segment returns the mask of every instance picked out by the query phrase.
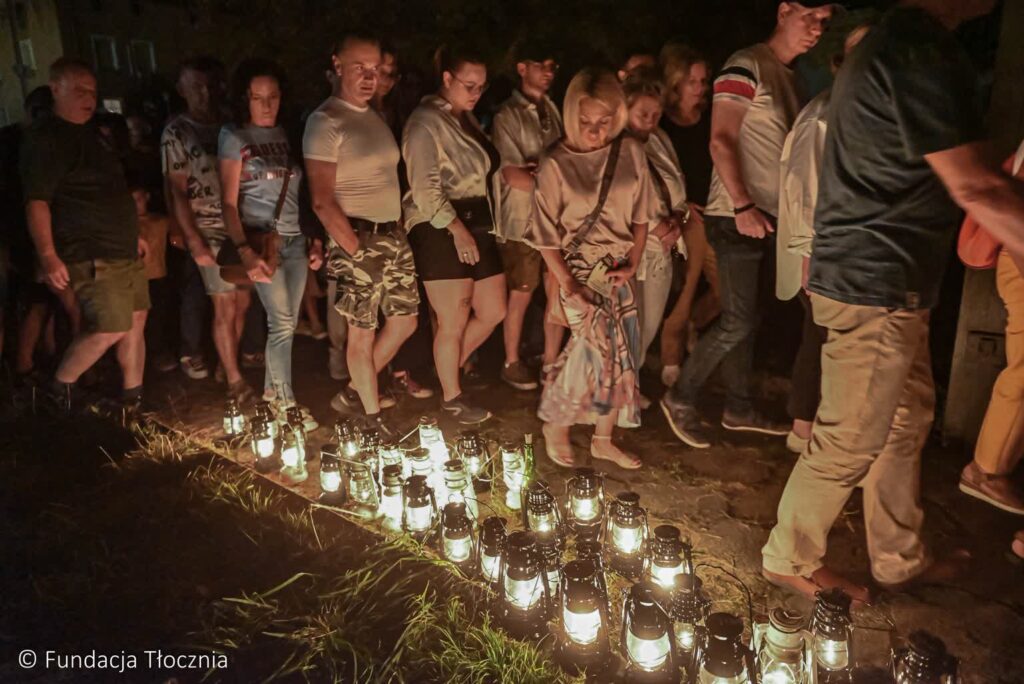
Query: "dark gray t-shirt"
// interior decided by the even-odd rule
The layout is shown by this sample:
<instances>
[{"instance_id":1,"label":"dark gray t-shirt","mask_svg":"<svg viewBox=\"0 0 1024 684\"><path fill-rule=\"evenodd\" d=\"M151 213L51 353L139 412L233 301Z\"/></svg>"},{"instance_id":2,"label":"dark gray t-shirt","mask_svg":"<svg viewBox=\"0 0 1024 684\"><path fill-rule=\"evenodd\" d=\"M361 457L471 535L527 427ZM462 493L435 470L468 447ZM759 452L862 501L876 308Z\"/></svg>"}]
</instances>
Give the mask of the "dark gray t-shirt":
<instances>
[{"instance_id":1,"label":"dark gray t-shirt","mask_svg":"<svg viewBox=\"0 0 1024 684\"><path fill-rule=\"evenodd\" d=\"M297 235L301 233L299 222L298 196L302 170L300 166L292 160L288 138L283 128L248 126L239 128L233 125L225 125L219 133L218 157L242 161L239 191L239 211L243 225L250 228L274 229L276 208L282 193L285 176L291 174L281 211L276 223L276 229L282 235Z\"/></svg>"},{"instance_id":2,"label":"dark gray t-shirt","mask_svg":"<svg viewBox=\"0 0 1024 684\"><path fill-rule=\"evenodd\" d=\"M815 220L816 231L808 289L838 301L860 305L912 309L932 308L936 302L960 214L958 209L924 157L928 154L950 149L981 139L982 127L976 88L977 77L967 55L951 33L927 12L914 8L897 8L890 11L853 52L840 71L834 87Z\"/></svg>"}]
</instances>

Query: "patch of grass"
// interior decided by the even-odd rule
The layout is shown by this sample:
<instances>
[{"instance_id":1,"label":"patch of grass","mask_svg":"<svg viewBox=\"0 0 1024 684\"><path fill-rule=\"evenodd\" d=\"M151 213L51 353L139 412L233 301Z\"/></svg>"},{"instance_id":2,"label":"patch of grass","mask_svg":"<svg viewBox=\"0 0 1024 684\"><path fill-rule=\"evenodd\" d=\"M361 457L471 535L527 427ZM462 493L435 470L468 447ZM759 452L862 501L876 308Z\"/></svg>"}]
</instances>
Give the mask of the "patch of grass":
<instances>
[{"instance_id":1,"label":"patch of grass","mask_svg":"<svg viewBox=\"0 0 1024 684\"><path fill-rule=\"evenodd\" d=\"M0 487L7 511L0 524L6 555L0 629L11 646L42 645L67 652L135 650L158 647L170 652L218 652L228 654L230 669L206 673L205 681L273 681L287 679L354 682L565 682L549 659L549 647L513 641L488 622L482 586L455 581L448 564L405 537L384 542L266 484L251 472L216 460L180 435L138 429L131 434L94 417L70 419L23 418L0 420Z\"/></svg>"}]
</instances>

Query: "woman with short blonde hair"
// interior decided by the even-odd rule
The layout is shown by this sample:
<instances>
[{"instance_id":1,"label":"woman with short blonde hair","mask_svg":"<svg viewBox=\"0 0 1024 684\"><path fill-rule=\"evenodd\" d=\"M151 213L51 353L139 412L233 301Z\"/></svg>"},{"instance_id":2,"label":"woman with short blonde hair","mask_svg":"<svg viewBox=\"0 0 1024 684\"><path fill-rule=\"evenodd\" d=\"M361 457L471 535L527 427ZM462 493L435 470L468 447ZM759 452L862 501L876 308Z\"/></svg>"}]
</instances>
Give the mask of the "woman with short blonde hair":
<instances>
[{"instance_id":1,"label":"woman with short blonde hair","mask_svg":"<svg viewBox=\"0 0 1024 684\"><path fill-rule=\"evenodd\" d=\"M565 130L565 142L576 150L585 147L581 142L580 108L583 102L591 100L603 105L611 115L610 127L607 133L609 142L618 136L625 128L628 118L628 111L623 90L620 83L611 72L592 69L585 69L577 74L570 83L564 96L563 115Z\"/></svg>"},{"instance_id":2,"label":"woman with short blonde hair","mask_svg":"<svg viewBox=\"0 0 1024 684\"><path fill-rule=\"evenodd\" d=\"M628 114L628 132L645 146L650 173L652 212L647 241L637 276L641 327L641 343L637 364L642 367L648 350L661 326L673 278L672 248L677 245L684 258L695 238L701 240L703 228L691 220L685 181L678 158L669 137L658 125L662 118L665 88L657 69L642 69L635 72L624 83ZM645 409L649 401L641 396L641 405Z\"/></svg>"},{"instance_id":3,"label":"woman with short blonde hair","mask_svg":"<svg viewBox=\"0 0 1024 684\"><path fill-rule=\"evenodd\" d=\"M584 70L575 76L569 86L564 105L565 138L550 149L538 164L532 221L526 229L525 240L540 252L559 285L560 299L572 335L548 376L538 413L542 421L546 452L553 462L566 468L577 465L568 436L572 424L595 424L590 454L628 469L640 468L640 459L611 442L613 427L637 427L640 423L637 359L640 337L634 279L644 247L649 213L649 172L642 144L630 137L620 136L628 116L623 90L611 72Z\"/></svg>"}]
</instances>

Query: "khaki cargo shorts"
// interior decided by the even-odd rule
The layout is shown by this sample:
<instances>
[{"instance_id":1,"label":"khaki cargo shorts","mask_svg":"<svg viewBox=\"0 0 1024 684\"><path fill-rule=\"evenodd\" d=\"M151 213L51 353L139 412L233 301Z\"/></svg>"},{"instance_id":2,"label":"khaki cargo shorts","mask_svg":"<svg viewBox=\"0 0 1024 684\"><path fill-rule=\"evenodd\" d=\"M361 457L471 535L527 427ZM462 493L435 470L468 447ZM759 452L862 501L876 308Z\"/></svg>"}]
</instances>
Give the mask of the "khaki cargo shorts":
<instances>
[{"instance_id":1,"label":"khaki cargo shorts","mask_svg":"<svg viewBox=\"0 0 1024 684\"><path fill-rule=\"evenodd\" d=\"M83 331L89 333L113 333L130 331L134 312L150 309L149 287L142 259L96 259L96 260L67 264L71 285L81 310Z\"/></svg>"},{"instance_id":2,"label":"khaki cargo shorts","mask_svg":"<svg viewBox=\"0 0 1024 684\"><path fill-rule=\"evenodd\" d=\"M399 226L386 233L359 232L360 249L353 255L349 255L332 241L328 256L328 276L337 281L335 302L329 303L354 326L366 329L376 329L378 320L378 311L382 311L386 317L415 315L418 311L419 297L414 259L404 230Z\"/></svg>"},{"instance_id":3,"label":"khaki cargo shorts","mask_svg":"<svg viewBox=\"0 0 1024 684\"><path fill-rule=\"evenodd\" d=\"M540 252L524 242L510 241L498 244L505 272L508 289L526 292L531 292L540 285L543 260Z\"/></svg>"}]
</instances>

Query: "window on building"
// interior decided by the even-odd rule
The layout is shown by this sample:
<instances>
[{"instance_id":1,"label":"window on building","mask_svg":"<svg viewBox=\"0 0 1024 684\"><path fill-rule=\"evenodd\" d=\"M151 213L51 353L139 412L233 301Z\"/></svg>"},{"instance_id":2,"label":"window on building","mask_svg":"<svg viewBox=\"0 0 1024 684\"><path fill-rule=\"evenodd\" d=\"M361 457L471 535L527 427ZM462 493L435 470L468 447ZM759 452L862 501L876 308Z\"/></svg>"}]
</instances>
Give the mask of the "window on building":
<instances>
[{"instance_id":1,"label":"window on building","mask_svg":"<svg viewBox=\"0 0 1024 684\"><path fill-rule=\"evenodd\" d=\"M95 35L91 35L91 43L93 55L93 62L97 72L115 72L119 70L119 63L116 46L116 41L111 36Z\"/></svg>"},{"instance_id":2,"label":"window on building","mask_svg":"<svg viewBox=\"0 0 1024 684\"><path fill-rule=\"evenodd\" d=\"M131 63L132 73L138 76L144 76L156 73L156 61L154 45L151 41L145 40L132 40L129 45L129 56Z\"/></svg>"},{"instance_id":3,"label":"window on building","mask_svg":"<svg viewBox=\"0 0 1024 684\"><path fill-rule=\"evenodd\" d=\"M32 41L30 38L19 40L19 52L22 64L27 68L34 71L37 67L34 52Z\"/></svg>"},{"instance_id":4,"label":"window on building","mask_svg":"<svg viewBox=\"0 0 1024 684\"><path fill-rule=\"evenodd\" d=\"M26 31L28 27L28 17L26 3L24 2L15 2L14 7L17 26L20 31Z\"/></svg>"}]
</instances>

